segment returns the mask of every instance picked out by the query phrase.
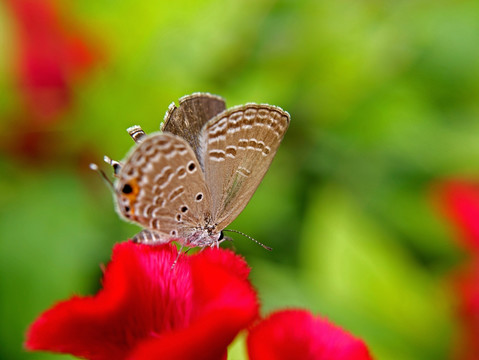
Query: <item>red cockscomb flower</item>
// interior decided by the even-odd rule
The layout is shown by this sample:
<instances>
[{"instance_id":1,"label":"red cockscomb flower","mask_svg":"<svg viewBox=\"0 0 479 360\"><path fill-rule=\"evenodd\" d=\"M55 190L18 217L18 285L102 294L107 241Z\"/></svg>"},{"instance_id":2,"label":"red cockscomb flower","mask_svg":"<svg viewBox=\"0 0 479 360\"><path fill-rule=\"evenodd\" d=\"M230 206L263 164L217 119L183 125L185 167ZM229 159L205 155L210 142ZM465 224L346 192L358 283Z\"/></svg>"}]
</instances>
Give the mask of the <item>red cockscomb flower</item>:
<instances>
[{"instance_id":1,"label":"red cockscomb flower","mask_svg":"<svg viewBox=\"0 0 479 360\"><path fill-rule=\"evenodd\" d=\"M249 269L243 260L229 250L209 249L192 256L181 255L173 270L171 266L177 255L177 249L172 245L148 246L126 242L114 246L112 261L106 268L103 281L103 288L97 295L89 297L74 297L58 304L41 315L32 325L27 335L26 347L31 350L42 350L72 354L93 360L130 359L220 359L225 357L227 347L240 330L248 326L258 316L258 304L256 294L247 279Z\"/></svg>"},{"instance_id":2,"label":"red cockscomb flower","mask_svg":"<svg viewBox=\"0 0 479 360\"><path fill-rule=\"evenodd\" d=\"M452 180L443 183L436 187L436 194L439 201L440 210L444 213L454 226L457 232L457 242L469 251L473 253L479 254L479 183L475 183L457 180Z\"/></svg>"},{"instance_id":3,"label":"red cockscomb flower","mask_svg":"<svg viewBox=\"0 0 479 360\"><path fill-rule=\"evenodd\" d=\"M286 310L274 313L254 327L250 331L247 341L250 360L283 360L291 359L314 360L368 360L372 359L364 342L355 338L340 328L321 318L312 316L307 310Z\"/></svg>"}]
</instances>

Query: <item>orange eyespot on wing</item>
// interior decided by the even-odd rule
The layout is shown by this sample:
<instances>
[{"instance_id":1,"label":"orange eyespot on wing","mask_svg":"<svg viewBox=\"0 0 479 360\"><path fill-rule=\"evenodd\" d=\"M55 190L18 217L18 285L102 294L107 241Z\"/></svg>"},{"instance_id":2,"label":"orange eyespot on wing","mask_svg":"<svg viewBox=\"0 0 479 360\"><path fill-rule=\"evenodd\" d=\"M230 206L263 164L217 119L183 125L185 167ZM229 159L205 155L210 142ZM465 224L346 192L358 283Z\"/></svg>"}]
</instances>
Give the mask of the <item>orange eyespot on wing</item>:
<instances>
[{"instance_id":1,"label":"orange eyespot on wing","mask_svg":"<svg viewBox=\"0 0 479 360\"><path fill-rule=\"evenodd\" d=\"M123 204L127 203L130 205L124 207L126 216L131 216L135 214L135 210L133 204L134 204L139 193L139 187L138 183L136 179L131 179L126 183L124 184L120 190L122 201Z\"/></svg>"}]
</instances>

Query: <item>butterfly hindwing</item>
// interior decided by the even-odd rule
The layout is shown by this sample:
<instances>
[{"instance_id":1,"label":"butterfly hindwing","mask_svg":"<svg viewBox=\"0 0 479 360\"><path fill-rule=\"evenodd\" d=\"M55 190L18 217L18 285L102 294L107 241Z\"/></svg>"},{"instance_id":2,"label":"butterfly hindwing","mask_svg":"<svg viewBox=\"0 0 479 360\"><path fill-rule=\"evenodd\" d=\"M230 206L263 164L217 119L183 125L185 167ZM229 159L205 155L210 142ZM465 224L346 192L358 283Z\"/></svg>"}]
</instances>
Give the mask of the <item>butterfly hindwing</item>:
<instances>
[{"instance_id":1,"label":"butterfly hindwing","mask_svg":"<svg viewBox=\"0 0 479 360\"><path fill-rule=\"evenodd\" d=\"M205 217L208 213L210 208L210 195L205 183L204 174L194 153L186 141L179 137L168 133L147 135L144 140L136 146L126 160L118 175L118 180L115 186L119 211L122 216L144 227L161 235L165 240L178 236L186 238L195 228L205 224Z\"/></svg>"}]
</instances>

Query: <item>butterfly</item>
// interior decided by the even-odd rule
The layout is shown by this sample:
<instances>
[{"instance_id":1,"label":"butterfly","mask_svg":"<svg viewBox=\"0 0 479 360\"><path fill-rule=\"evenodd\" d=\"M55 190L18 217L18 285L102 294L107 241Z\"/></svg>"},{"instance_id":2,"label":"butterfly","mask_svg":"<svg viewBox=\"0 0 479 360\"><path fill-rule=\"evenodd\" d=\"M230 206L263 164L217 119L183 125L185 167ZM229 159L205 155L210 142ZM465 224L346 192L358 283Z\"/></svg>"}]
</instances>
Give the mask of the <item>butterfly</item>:
<instances>
[{"instance_id":1,"label":"butterfly","mask_svg":"<svg viewBox=\"0 0 479 360\"><path fill-rule=\"evenodd\" d=\"M116 181L113 186L117 210L122 217L144 228L132 240L141 243L167 243L173 240L186 247L203 247L217 245L223 238L223 230L239 215L249 202L269 167L290 123L290 115L277 106L250 103L226 109L225 102L221 97L205 93L195 93L181 98L178 107L171 103L160 128L161 132L148 135L137 125L127 130L136 143L122 163L105 158L113 167Z\"/></svg>"}]
</instances>

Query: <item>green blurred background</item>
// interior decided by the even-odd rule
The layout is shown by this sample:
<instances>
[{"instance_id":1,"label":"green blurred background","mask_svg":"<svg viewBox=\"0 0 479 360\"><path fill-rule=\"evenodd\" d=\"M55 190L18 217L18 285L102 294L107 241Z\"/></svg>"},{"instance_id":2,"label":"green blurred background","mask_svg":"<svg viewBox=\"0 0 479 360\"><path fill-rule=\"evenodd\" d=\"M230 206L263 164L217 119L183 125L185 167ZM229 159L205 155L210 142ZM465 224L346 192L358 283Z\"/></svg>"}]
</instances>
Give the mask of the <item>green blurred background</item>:
<instances>
[{"instance_id":1,"label":"green blurred background","mask_svg":"<svg viewBox=\"0 0 479 360\"><path fill-rule=\"evenodd\" d=\"M235 234L234 248L247 259L266 314L277 308L305 306L364 339L377 359L449 359L457 324L452 309L454 294L449 293L446 278L462 256L451 239L450 230L431 205L431 185L445 177L479 175L479 1L438 0L370 1L217 0L143 1L61 1L4 0L0 2L0 187L0 359L70 359L66 356L23 352L22 345L26 328L40 312L73 294L92 294L100 288L100 264L108 262L113 244L132 237L139 229L120 220L114 210L112 196L97 174L88 169L89 162L101 163L103 154L121 160L133 143L124 129L138 123L148 132L156 131L169 104L184 95L199 91L222 95L230 106L256 101L281 106L292 115L291 125L271 167L250 204L231 226L274 248L272 253ZM235 348L230 358L242 358L241 351Z\"/></svg>"}]
</instances>

